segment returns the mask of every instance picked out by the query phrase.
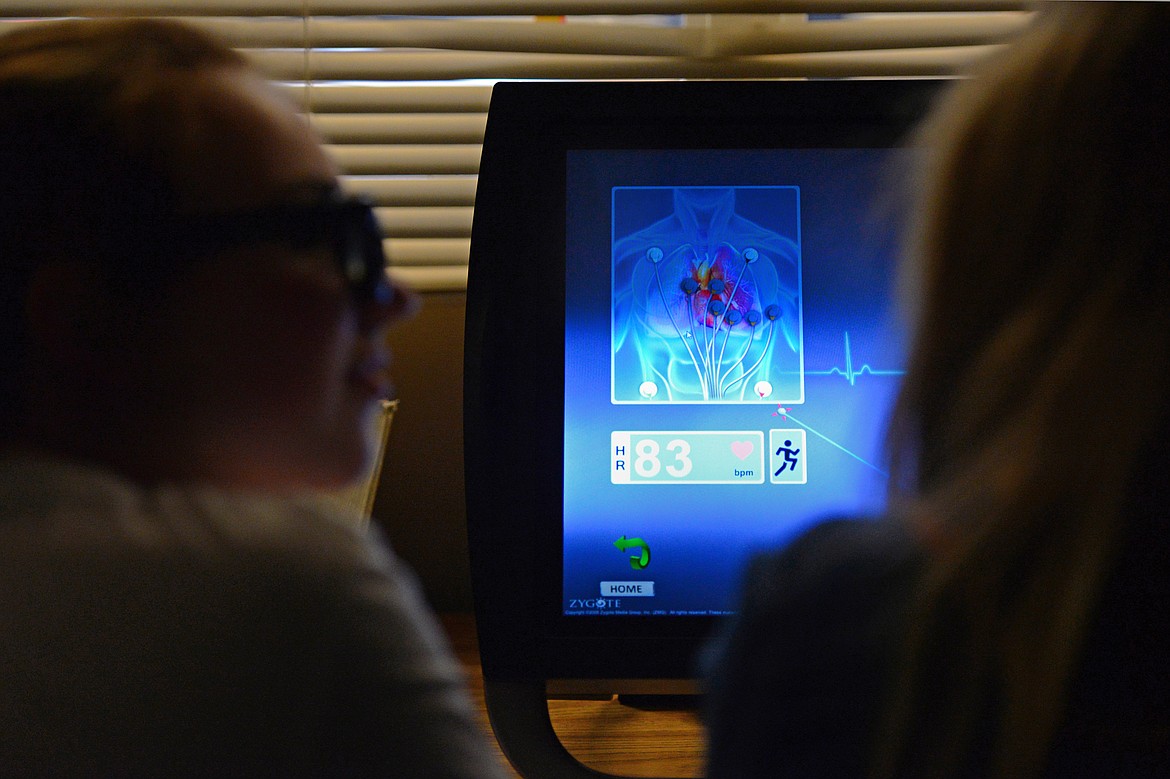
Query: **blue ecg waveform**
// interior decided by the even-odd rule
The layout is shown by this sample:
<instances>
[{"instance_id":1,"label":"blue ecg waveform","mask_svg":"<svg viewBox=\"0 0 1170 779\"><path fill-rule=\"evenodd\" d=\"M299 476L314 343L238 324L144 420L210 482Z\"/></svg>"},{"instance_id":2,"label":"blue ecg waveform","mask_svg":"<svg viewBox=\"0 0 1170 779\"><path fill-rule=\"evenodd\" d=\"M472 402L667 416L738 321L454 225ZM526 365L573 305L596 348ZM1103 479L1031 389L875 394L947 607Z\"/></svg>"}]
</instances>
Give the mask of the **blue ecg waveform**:
<instances>
[{"instance_id":1,"label":"blue ecg waveform","mask_svg":"<svg viewBox=\"0 0 1170 779\"><path fill-rule=\"evenodd\" d=\"M900 376L904 374L904 370L890 369L876 369L867 364L863 364L858 368L854 370L849 333L845 331L844 336L844 346L845 364L844 368L836 366L825 370L805 370L806 375L819 375L823 376L838 375L846 379L854 387L857 377L864 374L876 376Z\"/></svg>"},{"instance_id":2,"label":"blue ecg waveform","mask_svg":"<svg viewBox=\"0 0 1170 779\"><path fill-rule=\"evenodd\" d=\"M849 334L846 330L844 334L844 353L845 361L844 368L836 366L823 370L807 370L806 375L832 376L837 375L846 379L851 386L855 386L857 377L866 374L873 376L902 376L905 370L895 369L876 369L864 363L858 368L854 368ZM785 417L819 438L883 476L888 478L888 473L878 466L800 420L792 416L789 410L785 410Z\"/></svg>"}]
</instances>

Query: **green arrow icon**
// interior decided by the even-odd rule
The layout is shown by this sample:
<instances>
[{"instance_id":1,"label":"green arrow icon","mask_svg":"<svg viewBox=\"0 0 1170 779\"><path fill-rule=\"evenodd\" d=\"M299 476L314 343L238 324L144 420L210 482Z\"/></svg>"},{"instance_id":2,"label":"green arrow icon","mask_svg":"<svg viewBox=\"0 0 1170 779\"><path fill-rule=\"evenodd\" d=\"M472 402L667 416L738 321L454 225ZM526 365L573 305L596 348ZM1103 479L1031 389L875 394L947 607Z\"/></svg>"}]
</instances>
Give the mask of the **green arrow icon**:
<instances>
[{"instance_id":1,"label":"green arrow icon","mask_svg":"<svg viewBox=\"0 0 1170 779\"><path fill-rule=\"evenodd\" d=\"M627 539L624 535L614 542L614 546L619 550L623 552L633 549L637 549L640 553L630 557L630 565L633 570L641 570L647 567L650 561L650 550L648 544L642 539L637 537Z\"/></svg>"}]
</instances>

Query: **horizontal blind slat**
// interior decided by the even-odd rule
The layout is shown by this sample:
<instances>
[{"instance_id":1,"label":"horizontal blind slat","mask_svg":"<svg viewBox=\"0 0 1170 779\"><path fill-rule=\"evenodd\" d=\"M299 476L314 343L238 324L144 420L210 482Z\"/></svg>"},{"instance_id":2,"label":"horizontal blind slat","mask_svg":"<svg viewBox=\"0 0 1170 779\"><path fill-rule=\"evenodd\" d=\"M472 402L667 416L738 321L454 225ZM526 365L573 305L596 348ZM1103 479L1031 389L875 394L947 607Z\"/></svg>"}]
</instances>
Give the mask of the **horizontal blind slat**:
<instances>
[{"instance_id":1,"label":"horizontal blind slat","mask_svg":"<svg viewBox=\"0 0 1170 779\"><path fill-rule=\"evenodd\" d=\"M631 24L549 24L532 21L476 20L310 20L307 27L298 20L264 21L192 20L240 46L299 48L306 40L311 48L414 48L467 51L664 56L698 56L914 48L991 43L1018 31L1030 17L1019 12L963 16L905 15L822 21L791 21L778 17L744 17L742 29L734 30L705 26L659 27Z\"/></svg>"},{"instance_id":2,"label":"horizontal blind slat","mask_svg":"<svg viewBox=\"0 0 1170 779\"><path fill-rule=\"evenodd\" d=\"M408 266L437 266L466 265L469 256L470 240L458 238L392 238L382 241L392 266L397 267Z\"/></svg>"},{"instance_id":3,"label":"horizontal blind slat","mask_svg":"<svg viewBox=\"0 0 1170 779\"><path fill-rule=\"evenodd\" d=\"M404 283L413 289L432 292L459 292L466 289L468 270L466 266L453 265L449 266L399 268L392 268L389 272L391 277Z\"/></svg>"},{"instance_id":4,"label":"horizontal blind slat","mask_svg":"<svg viewBox=\"0 0 1170 779\"><path fill-rule=\"evenodd\" d=\"M343 176L342 185L345 191L354 194L363 194L372 198L379 206L434 206L457 207L474 205L477 182L477 176L407 177L394 178L378 177Z\"/></svg>"},{"instance_id":5,"label":"horizontal blind slat","mask_svg":"<svg viewBox=\"0 0 1170 779\"><path fill-rule=\"evenodd\" d=\"M88 3L76 0L4 0L2 8L4 16L37 17L86 15L85 9L93 9L102 16L134 15L167 16L284 16L302 17L304 8L303 0L102 0ZM350 2L351 10L358 11L357 5L372 5L372 3L358 3ZM311 0L316 4L322 0Z\"/></svg>"},{"instance_id":6,"label":"horizontal blind slat","mask_svg":"<svg viewBox=\"0 0 1170 779\"><path fill-rule=\"evenodd\" d=\"M310 91L302 84L285 84L285 88L293 99L306 108L311 103L313 112L442 113L472 112L483 113L489 108L492 86L355 85L315 84Z\"/></svg>"},{"instance_id":7,"label":"horizontal blind slat","mask_svg":"<svg viewBox=\"0 0 1170 779\"><path fill-rule=\"evenodd\" d=\"M406 114L394 115L372 114L322 114L314 113L311 118L312 125L329 143L378 144L392 144L396 143L419 144L453 143L458 144L482 144L486 122L486 114Z\"/></svg>"},{"instance_id":8,"label":"horizontal blind slat","mask_svg":"<svg viewBox=\"0 0 1170 779\"><path fill-rule=\"evenodd\" d=\"M430 16L585 15L659 15L737 13L761 14L772 13L844 13L960 11L1030 10L1034 4L1025 0L460 0L396 0L393 7L397 14ZM326 6L343 4L346 0L315 0L313 13L323 13L315 8L318 2Z\"/></svg>"},{"instance_id":9,"label":"horizontal blind slat","mask_svg":"<svg viewBox=\"0 0 1170 779\"><path fill-rule=\"evenodd\" d=\"M375 209L385 236L400 238L470 238L471 232L473 208L467 207L451 208L435 207L388 207Z\"/></svg>"},{"instance_id":10,"label":"horizontal blind slat","mask_svg":"<svg viewBox=\"0 0 1170 779\"><path fill-rule=\"evenodd\" d=\"M353 175L404 174L408 175L477 174L481 149L479 145L421 146L369 145L330 145L326 148L346 173Z\"/></svg>"},{"instance_id":11,"label":"horizontal blind slat","mask_svg":"<svg viewBox=\"0 0 1170 779\"><path fill-rule=\"evenodd\" d=\"M387 11L408 16L609 15L739 13L862 13L892 11L966 11L1027 10L1034 4L1023 0L396 0L392 4L382 0L296 0L103 0L89 5L100 9L103 14L142 14L179 16L301 16L307 8L310 15L387 15ZM76 0L5 0L2 9L3 15L14 17L57 16L71 15L87 5Z\"/></svg>"},{"instance_id":12,"label":"horizontal blind slat","mask_svg":"<svg viewBox=\"0 0 1170 779\"><path fill-rule=\"evenodd\" d=\"M884 51L810 53L712 59L703 61L681 58L592 56L586 55L529 55L434 52L314 52L309 65L312 78L344 80L379 79L395 80L506 79L781 78L792 77L918 76L952 74L987 55L996 45ZM275 78L297 78L305 67L299 53L257 52L257 61Z\"/></svg>"},{"instance_id":13,"label":"horizontal blind slat","mask_svg":"<svg viewBox=\"0 0 1170 779\"><path fill-rule=\"evenodd\" d=\"M778 23L739 30L709 30L702 50L694 53L700 56L744 56L812 52L839 52L973 46L996 43L1019 31L1027 24L1030 17L1013 13L956 18L933 16L888 17L810 22Z\"/></svg>"}]
</instances>

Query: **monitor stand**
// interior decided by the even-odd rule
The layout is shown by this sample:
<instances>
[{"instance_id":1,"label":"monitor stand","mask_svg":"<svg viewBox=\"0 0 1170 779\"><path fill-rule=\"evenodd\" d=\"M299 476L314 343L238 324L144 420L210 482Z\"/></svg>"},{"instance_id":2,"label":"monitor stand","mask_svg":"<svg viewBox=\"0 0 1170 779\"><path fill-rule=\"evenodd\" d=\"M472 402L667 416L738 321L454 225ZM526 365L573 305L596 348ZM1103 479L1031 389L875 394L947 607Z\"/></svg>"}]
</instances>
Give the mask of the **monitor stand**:
<instances>
[{"instance_id":1,"label":"monitor stand","mask_svg":"<svg viewBox=\"0 0 1170 779\"><path fill-rule=\"evenodd\" d=\"M562 744L554 729L549 715L547 686L544 680L533 679L500 681L484 679L484 693L488 717L500 747L517 772L526 779L621 779L615 775L594 770L582 764Z\"/></svg>"},{"instance_id":2,"label":"monitor stand","mask_svg":"<svg viewBox=\"0 0 1170 779\"><path fill-rule=\"evenodd\" d=\"M647 711L694 711L700 708L700 696L692 694L643 694L633 693L617 695L617 699L620 704L636 709Z\"/></svg>"}]
</instances>

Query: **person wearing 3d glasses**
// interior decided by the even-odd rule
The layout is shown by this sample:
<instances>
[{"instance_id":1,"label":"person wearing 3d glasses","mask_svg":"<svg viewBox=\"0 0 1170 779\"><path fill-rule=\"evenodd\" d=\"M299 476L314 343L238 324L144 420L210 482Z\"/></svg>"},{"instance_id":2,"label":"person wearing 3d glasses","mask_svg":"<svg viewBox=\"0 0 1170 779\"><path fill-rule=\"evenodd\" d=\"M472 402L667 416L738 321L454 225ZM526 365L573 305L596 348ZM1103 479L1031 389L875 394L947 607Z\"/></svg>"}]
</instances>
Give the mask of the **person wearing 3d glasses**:
<instances>
[{"instance_id":1,"label":"person wearing 3d glasses","mask_svg":"<svg viewBox=\"0 0 1170 779\"><path fill-rule=\"evenodd\" d=\"M234 51L177 22L104 20L31 25L0 38L0 621L0 775L212 775L494 777L501 775L463 689L461 673L410 575L379 540L309 495L352 481L373 455L367 429L389 387L385 329L414 310L416 298L387 279L379 231L368 203L340 193L338 172L293 107Z\"/></svg>"}]
</instances>

